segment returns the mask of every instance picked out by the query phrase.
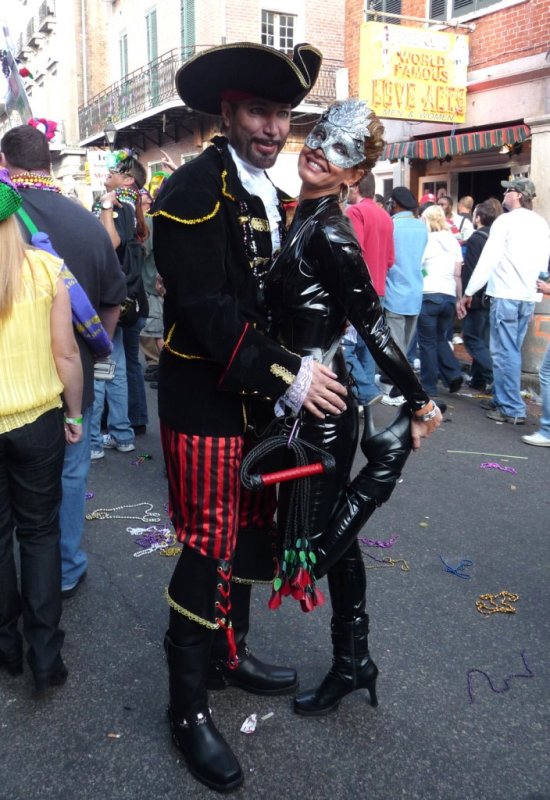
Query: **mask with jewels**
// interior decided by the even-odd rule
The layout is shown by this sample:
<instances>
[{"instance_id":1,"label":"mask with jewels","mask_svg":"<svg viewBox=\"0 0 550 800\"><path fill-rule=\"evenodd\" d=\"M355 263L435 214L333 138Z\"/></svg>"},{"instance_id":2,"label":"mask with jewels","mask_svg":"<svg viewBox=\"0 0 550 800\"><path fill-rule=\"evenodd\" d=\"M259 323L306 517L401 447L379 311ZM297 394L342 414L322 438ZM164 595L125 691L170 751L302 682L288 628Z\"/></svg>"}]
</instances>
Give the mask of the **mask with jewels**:
<instances>
[{"instance_id":1,"label":"mask with jewels","mask_svg":"<svg viewBox=\"0 0 550 800\"><path fill-rule=\"evenodd\" d=\"M328 161L338 167L346 169L356 166L365 160L364 145L364 139L371 135L368 127L371 110L363 101L346 100L332 105L322 116L318 123L305 139L305 144L313 150L320 148Z\"/></svg>"}]
</instances>

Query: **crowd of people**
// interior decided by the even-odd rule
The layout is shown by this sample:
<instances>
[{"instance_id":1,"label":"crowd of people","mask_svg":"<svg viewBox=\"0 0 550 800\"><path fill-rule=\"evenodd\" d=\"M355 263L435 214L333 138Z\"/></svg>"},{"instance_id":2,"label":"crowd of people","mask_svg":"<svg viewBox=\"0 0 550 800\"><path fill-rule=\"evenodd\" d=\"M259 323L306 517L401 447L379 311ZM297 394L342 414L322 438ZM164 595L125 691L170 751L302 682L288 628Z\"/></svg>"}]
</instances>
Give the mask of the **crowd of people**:
<instances>
[{"instance_id":1,"label":"crowd of people","mask_svg":"<svg viewBox=\"0 0 550 800\"><path fill-rule=\"evenodd\" d=\"M531 208L535 185L525 178L506 182L503 201L461 198L456 215L449 196L416 198L407 186L394 187L387 204L376 194L372 170L383 149L384 126L363 101L339 101L328 108L307 136L297 163L302 186L290 226L285 219L291 200L267 177L289 135L292 112L316 81L322 54L309 44L297 46L292 57L249 42L212 48L186 61L176 76L177 92L189 108L222 117L221 133L194 161L147 179L146 171L133 151L119 151L92 213L62 195L52 178L48 140L31 125L11 129L0 142L0 358L3 364L0 409L0 665L16 676L23 670L22 618L28 660L39 694L65 682L68 672L62 660L61 603L77 593L88 572L82 544L86 482L91 461L105 458L105 449L130 453L149 422L144 380L156 385L171 520L182 549L166 594L170 617L164 641L169 677L169 723L173 739L196 779L218 792L235 790L245 779L236 757L212 718L207 692L232 686L261 695L295 693L298 680L294 668L265 663L249 649L252 584L273 581L272 608L291 595L308 612L323 600L315 582L327 574L331 606L332 664L320 685L295 695L295 713L314 717L333 711L347 693L366 687L375 706L378 669L369 652L366 574L356 536L378 507L389 499L407 458L442 423L435 397L460 390L464 376L449 344L457 316L472 360L470 387L494 394L486 416L499 422L524 423L526 411L520 393L520 350L537 291L550 294L544 275L550 253L548 225ZM309 450L331 458L331 474L308 476L308 493L295 491L293 483L254 491L240 481L241 468L261 447L283 439L288 445L276 465L285 468ZM523 438L527 444L550 446L550 356L547 352L541 373L544 409L539 432ZM379 399L401 408L386 430L375 431L370 406ZM350 474L359 438L361 409L364 417L360 446L367 462L352 480ZM14 529L21 549L21 583L18 589L13 543ZM527 258L519 237L527 234L533 245Z\"/></svg>"},{"instance_id":2,"label":"crowd of people","mask_svg":"<svg viewBox=\"0 0 550 800\"><path fill-rule=\"evenodd\" d=\"M385 208L393 220L393 233L378 222L376 234L372 232L376 217L373 186L353 194L347 210L394 337L411 362L418 367L422 386L433 397L438 397L443 384L451 394L458 391L467 379L470 388L490 396L480 402L490 420L518 425L526 424L526 405L521 393L521 350L539 293L548 295L549 241L550 229L545 220L531 209L536 190L532 180L520 178L503 182L502 203L493 196L476 205L472 197L462 197L458 204L459 213L453 214L453 200L442 192L438 196L426 193L418 201L407 187L395 187ZM382 370L375 376L374 362L350 329L341 340L348 366L355 380L358 402L365 407L380 398L382 403L401 406L406 400L388 381ZM459 325L471 362L468 375L452 350ZM522 436L523 442L546 447L545 422L536 434ZM545 408L549 402L544 361L541 374L541 389ZM531 247L524 247L526 234ZM384 250L379 242L384 235Z\"/></svg>"}]
</instances>

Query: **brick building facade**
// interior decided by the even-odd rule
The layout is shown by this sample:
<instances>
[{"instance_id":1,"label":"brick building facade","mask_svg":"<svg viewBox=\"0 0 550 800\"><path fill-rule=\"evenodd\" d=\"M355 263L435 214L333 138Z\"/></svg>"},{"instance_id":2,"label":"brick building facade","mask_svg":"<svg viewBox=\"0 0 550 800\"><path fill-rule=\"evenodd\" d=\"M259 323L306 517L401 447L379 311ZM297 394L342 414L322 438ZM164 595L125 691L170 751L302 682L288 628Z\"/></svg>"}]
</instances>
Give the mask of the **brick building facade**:
<instances>
[{"instance_id":1,"label":"brick building facade","mask_svg":"<svg viewBox=\"0 0 550 800\"><path fill-rule=\"evenodd\" d=\"M456 125L391 119L386 126L388 142L421 142L437 137L457 136L464 132L496 132L503 128L526 133L527 138L505 147L460 152L444 159L415 157L398 159L392 164L379 165L378 172L388 183L405 183L420 195L427 188L444 184L454 198L468 193L480 201L491 195L500 196L500 180L512 175L529 175L539 188L535 209L550 219L550 166L546 155L550 149L550 63L548 35L550 28L550 8L545 0L502 0L485 2L458 0L395 0L391 3L376 2L376 9L398 10L404 17L398 23L431 30L454 31L469 36L469 55L465 122ZM362 22L376 18L365 13L365 0L346 0L346 65L349 69L350 95L357 96L359 81L360 46L358 33ZM391 17L377 17L392 25L397 21Z\"/></svg>"}]
</instances>

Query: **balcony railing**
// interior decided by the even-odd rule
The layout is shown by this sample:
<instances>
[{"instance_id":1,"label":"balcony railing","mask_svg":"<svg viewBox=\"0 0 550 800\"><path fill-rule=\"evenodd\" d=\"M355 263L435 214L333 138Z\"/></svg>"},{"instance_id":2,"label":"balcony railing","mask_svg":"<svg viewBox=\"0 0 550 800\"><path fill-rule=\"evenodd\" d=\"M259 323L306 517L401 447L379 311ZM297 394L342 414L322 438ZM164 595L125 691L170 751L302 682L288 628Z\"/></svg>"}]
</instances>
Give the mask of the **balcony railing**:
<instances>
[{"instance_id":1,"label":"balcony railing","mask_svg":"<svg viewBox=\"0 0 550 800\"><path fill-rule=\"evenodd\" d=\"M206 46L197 46L192 48L171 50L148 64L132 72L91 99L86 105L79 108L79 127L80 139L84 140L102 133L106 122L109 118L115 123L124 123L124 121L144 115L151 116L155 109L172 101L179 101L175 86L175 75L180 66L198 50L203 50ZM307 102L317 105L326 105L336 99L336 71L344 65L338 61L324 61L316 84L311 94L307 98Z\"/></svg>"}]
</instances>

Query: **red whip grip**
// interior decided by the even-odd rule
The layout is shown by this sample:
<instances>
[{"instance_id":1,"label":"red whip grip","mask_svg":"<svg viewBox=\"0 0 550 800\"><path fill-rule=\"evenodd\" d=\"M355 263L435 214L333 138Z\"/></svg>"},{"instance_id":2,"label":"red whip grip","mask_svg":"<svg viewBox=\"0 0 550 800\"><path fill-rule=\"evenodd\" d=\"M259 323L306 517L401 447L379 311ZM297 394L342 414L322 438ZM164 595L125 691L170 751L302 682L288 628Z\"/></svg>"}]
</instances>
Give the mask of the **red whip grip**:
<instances>
[{"instance_id":1,"label":"red whip grip","mask_svg":"<svg viewBox=\"0 0 550 800\"><path fill-rule=\"evenodd\" d=\"M258 476L263 486L267 486L277 483L284 482L323 473L325 472L325 465L321 462L317 462L311 464L270 473L266 473Z\"/></svg>"}]
</instances>

